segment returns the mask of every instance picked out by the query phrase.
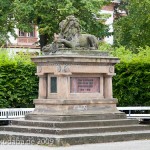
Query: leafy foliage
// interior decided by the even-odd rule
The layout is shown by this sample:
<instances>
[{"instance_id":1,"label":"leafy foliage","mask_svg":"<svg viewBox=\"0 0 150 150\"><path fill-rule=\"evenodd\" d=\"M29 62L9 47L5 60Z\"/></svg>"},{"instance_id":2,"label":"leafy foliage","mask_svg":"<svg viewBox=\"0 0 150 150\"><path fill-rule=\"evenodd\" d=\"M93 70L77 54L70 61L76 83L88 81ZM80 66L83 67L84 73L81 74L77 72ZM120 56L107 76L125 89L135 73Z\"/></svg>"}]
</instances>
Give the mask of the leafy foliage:
<instances>
[{"instance_id":1,"label":"leafy foliage","mask_svg":"<svg viewBox=\"0 0 150 150\"><path fill-rule=\"evenodd\" d=\"M149 100L150 94L150 47L146 47L146 49L141 48L137 49L139 50L139 53L137 54L133 54L130 50L126 50L124 49L126 48L122 47L115 50L114 55L121 58L121 63L116 65L116 74L117 74L114 78L113 83L113 87L114 97L118 98L119 102L119 106L145 106L150 105L150 98Z\"/></svg>"},{"instance_id":2,"label":"leafy foliage","mask_svg":"<svg viewBox=\"0 0 150 150\"><path fill-rule=\"evenodd\" d=\"M117 65L116 66L116 71L117 75L114 78L114 82L113 86L114 92L114 96L118 98L119 102L119 106L146 106L150 105L150 98L149 100L150 94L150 71L149 73L150 67L150 63L122 63Z\"/></svg>"},{"instance_id":3,"label":"leafy foliage","mask_svg":"<svg viewBox=\"0 0 150 150\"><path fill-rule=\"evenodd\" d=\"M0 46L3 46L6 42L8 39L9 38L8 33L10 33L14 36L16 36L14 30L15 21L12 14L13 14L13 1L15 0L1 0L0 3Z\"/></svg>"},{"instance_id":4,"label":"leafy foliage","mask_svg":"<svg viewBox=\"0 0 150 150\"><path fill-rule=\"evenodd\" d=\"M66 18L66 16L74 14L76 18L77 17L78 17L81 23L83 32L87 32L95 35L99 37L102 37L109 34L108 30L109 30L108 26L105 25L101 22L96 20L96 19L93 14L97 15L101 7L105 4L109 2L110 1L100 0L92 0L88 1L84 0L5 0L4 2L0 2L2 12L3 16L2 17L0 16L1 20L2 18L3 24L5 21L6 26L4 26L0 25L0 29L3 28L0 31L10 32L13 33L14 31L14 27L16 27L26 32L30 32L32 30L33 26L34 25L38 25L38 27L40 35L40 40L41 46L45 45L46 44L53 39L53 34L59 32L58 29L59 22ZM10 29L6 28L8 24ZM10 20L9 16L11 16Z\"/></svg>"},{"instance_id":5,"label":"leafy foliage","mask_svg":"<svg viewBox=\"0 0 150 150\"><path fill-rule=\"evenodd\" d=\"M0 107L3 108L3 107L7 108L11 107L13 108L17 108L22 107L20 108L29 107L33 107L33 98L34 100L37 96L38 82L37 78L34 74L36 70L36 68L34 64L32 64L29 57L25 55L23 57L23 54L13 57L15 58L9 57L8 53L3 50L4 51L0 51Z\"/></svg>"},{"instance_id":6,"label":"leafy foliage","mask_svg":"<svg viewBox=\"0 0 150 150\"><path fill-rule=\"evenodd\" d=\"M113 50L114 52L114 47L112 47L112 45L105 42L99 42L99 47L97 48L101 51L109 51L111 53Z\"/></svg>"},{"instance_id":7,"label":"leafy foliage","mask_svg":"<svg viewBox=\"0 0 150 150\"><path fill-rule=\"evenodd\" d=\"M128 15L126 16L121 17L115 21L114 26L114 28L115 44L119 46L121 45L126 47L135 52L136 52L137 48L140 47L150 46L150 40L149 36L150 28L150 4L149 0L143 0L142 2L139 0L133 0L128 2L126 6L126 12L128 12Z\"/></svg>"},{"instance_id":8,"label":"leafy foliage","mask_svg":"<svg viewBox=\"0 0 150 150\"><path fill-rule=\"evenodd\" d=\"M141 48L137 48L138 53L136 54L131 51L130 50L125 48L126 47L120 46L122 47L117 48L113 51L111 51L111 53L112 55L120 58L121 62L136 63L149 63L150 61L150 47L148 46L144 47L146 48L139 47Z\"/></svg>"}]
</instances>

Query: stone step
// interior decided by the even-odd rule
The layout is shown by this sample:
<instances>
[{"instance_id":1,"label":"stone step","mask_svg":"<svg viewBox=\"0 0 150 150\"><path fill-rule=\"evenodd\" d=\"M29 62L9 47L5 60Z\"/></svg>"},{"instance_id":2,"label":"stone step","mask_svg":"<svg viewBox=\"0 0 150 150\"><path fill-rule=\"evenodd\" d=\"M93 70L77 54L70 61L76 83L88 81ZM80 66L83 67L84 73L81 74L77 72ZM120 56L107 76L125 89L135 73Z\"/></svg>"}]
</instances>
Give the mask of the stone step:
<instances>
[{"instance_id":1,"label":"stone step","mask_svg":"<svg viewBox=\"0 0 150 150\"><path fill-rule=\"evenodd\" d=\"M37 120L42 121L40 120L47 121L79 121L94 120L104 120L119 119L126 119L126 114L121 112L119 113L108 113L100 114L96 114L90 115L92 114L81 115L83 114L77 115L54 115L56 114L51 115L47 114L48 115L44 114L42 115L40 114L27 114L25 117L26 120Z\"/></svg>"},{"instance_id":2,"label":"stone step","mask_svg":"<svg viewBox=\"0 0 150 150\"><path fill-rule=\"evenodd\" d=\"M141 130L137 131L133 131L121 132L112 132L102 133L86 134L82 135L84 134L76 135L67 135L62 137L59 142L59 145L73 145L93 143L100 143L115 142L124 141L137 140L146 139L150 139L150 130L145 131Z\"/></svg>"},{"instance_id":3,"label":"stone step","mask_svg":"<svg viewBox=\"0 0 150 150\"><path fill-rule=\"evenodd\" d=\"M9 126L1 126L0 129L2 131L10 131L14 132L29 133L33 133L48 134L61 135L78 134L87 134L96 133L113 132L118 132L129 131L146 130L150 130L150 126L144 125L129 125L113 126L107 126L95 127L91 127L69 128L47 128L37 127L21 126L16 126L13 125Z\"/></svg>"},{"instance_id":4,"label":"stone step","mask_svg":"<svg viewBox=\"0 0 150 150\"><path fill-rule=\"evenodd\" d=\"M79 134L73 135L75 134L69 135L62 135L64 136L56 135L42 134L20 133L12 132L0 131L0 139L1 144L33 144L45 145L54 146L52 145L59 146L77 145L81 144L98 143L116 142L123 141L137 140L150 139L150 130L142 131L141 129L140 131L136 131L120 132L110 132L104 133L86 134Z\"/></svg>"},{"instance_id":5,"label":"stone step","mask_svg":"<svg viewBox=\"0 0 150 150\"><path fill-rule=\"evenodd\" d=\"M28 120L14 120L12 121L12 125L25 126L32 126L39 127L56 128L62 128L79 127L89 127L93 126L91 127L108 126L112 126L127 125L131 125L138 124L138 120L132 119L133 120L127 119L114 119L112 120L98 120L82 121L64 121L66 122L62 121L61 122L47 121L36 121L30 120L32 121Z\"/></svg>"}]
</instances>

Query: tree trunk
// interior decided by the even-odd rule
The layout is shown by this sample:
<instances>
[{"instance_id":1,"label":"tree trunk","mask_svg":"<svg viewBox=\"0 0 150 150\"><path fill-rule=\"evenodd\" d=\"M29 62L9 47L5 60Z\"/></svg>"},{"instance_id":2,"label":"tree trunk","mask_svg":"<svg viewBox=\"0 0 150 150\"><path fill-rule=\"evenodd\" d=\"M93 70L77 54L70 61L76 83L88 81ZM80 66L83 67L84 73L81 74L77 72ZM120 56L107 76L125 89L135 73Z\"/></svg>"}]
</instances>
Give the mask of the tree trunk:
<instances>
[{"instance_id":1,"label":"tree trunk","mask_svg":"<svg viewBox=\"0 0 150 150\"><path fill-rule=\"evenodd\" d=\"M43 46L47 45L48 41L48 35L46 34L42 35L40 35L40 39L39 43L40 41L40 47L42 51Z\"/></svg>"}]
</instances>

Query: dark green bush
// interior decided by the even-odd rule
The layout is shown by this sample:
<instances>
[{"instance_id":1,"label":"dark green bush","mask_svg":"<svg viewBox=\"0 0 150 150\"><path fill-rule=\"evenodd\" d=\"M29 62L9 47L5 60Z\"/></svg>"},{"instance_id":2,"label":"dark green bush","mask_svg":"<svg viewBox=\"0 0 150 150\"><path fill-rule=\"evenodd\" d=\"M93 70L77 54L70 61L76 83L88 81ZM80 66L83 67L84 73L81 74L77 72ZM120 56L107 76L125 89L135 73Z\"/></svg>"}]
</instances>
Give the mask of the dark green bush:
<instances>
[{"instance_id":1,"label":"dark green bush","mask_svg":"<svg viewBox=\"0 0 150 150\"><path fill-rule=\"evenodd\" d=\"M116 71L117 75L113 78L113 87L114 97L118 98L119 102L118 103L119 106L146 106L150 105L150 63L125 63L125 62L116 65Z\"/></svg>"},{"instance_id":2,"label":"dark green bush","mask_svg":"<svg viewBox=\"0 0 150 150\"><path fill-rule=\"evenodd\" d=\"M38 78L35 75L36 69L35 65L32 63L31 62L28 56L19 55L12 58L7 55L6 52L1 51L0 56L0 108L10 108L10 107L14 108L18 108L33 107L33 99L37 98L38 80L37 82Z\"/></svg>"},{"instance_id":3,"label":"dark green bush","mask_svg":"<svg viewBox=\"0 0 150 150\"><path fill-rule=\"evenodd\" d=\"M150 106L150 47L146 47L146 49L143 49L139 48L139 52L138 54L134 54L130 51L126 50L125 49L124 47L120 47L120 48L115 51L114 50L114 55L120 58L121 59L121 63L116 65L116 74L117 74L113 79L113 87L114 97L118 98L119 102L118 103L119 106Z\"/></svg>"}]
</instances>

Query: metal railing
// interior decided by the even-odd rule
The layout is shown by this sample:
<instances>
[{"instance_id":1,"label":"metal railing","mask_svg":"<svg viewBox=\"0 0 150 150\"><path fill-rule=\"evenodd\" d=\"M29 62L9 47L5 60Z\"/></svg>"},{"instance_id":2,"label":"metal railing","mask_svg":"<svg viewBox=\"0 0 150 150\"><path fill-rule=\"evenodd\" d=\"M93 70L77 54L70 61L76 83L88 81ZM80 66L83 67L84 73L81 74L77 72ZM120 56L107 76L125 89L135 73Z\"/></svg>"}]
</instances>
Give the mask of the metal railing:
<instances>
[{"instance_id":1,"label":"metal railing","mask_svg":"<svg viewBox=\"0 0 150 150\"><path fill-rule=\"evenodd\" d=\"M118 110L125 112L127 114L127 118L136 118L140 120L145 119L150 119L150 107L146 106L148 107L118 107L117 106Z\"/></svg>"},{"instance_id":2,"label":"metal railing","mask_svg":"<svg viewBox=\"0 0 150 150\"><path fill-rule=\"evenodd\" d=\"M25 117L25 115L33 111L35 109L33 108L8 108L6 109L0 109L0 120L9 120L14 119L21 118Z\"/></svg>"},{"instance_id":3,"label":"metal railing","mask_svg":"<svg viewBox=\"0 0 150 150\"><path fill-rule=\"evenodd\" d=\"M25 117L25 115L34 111L34 108L9 108L5 109L0 109L0 120L10 120L14 119L21 118ZM127 118L131 118L144 119L150 119L150 107L117 107L118 110L121 111L125 112L127 114ZM149 111L148 113L144 113L147 111Z\"/></svg>"}]
</instances>

